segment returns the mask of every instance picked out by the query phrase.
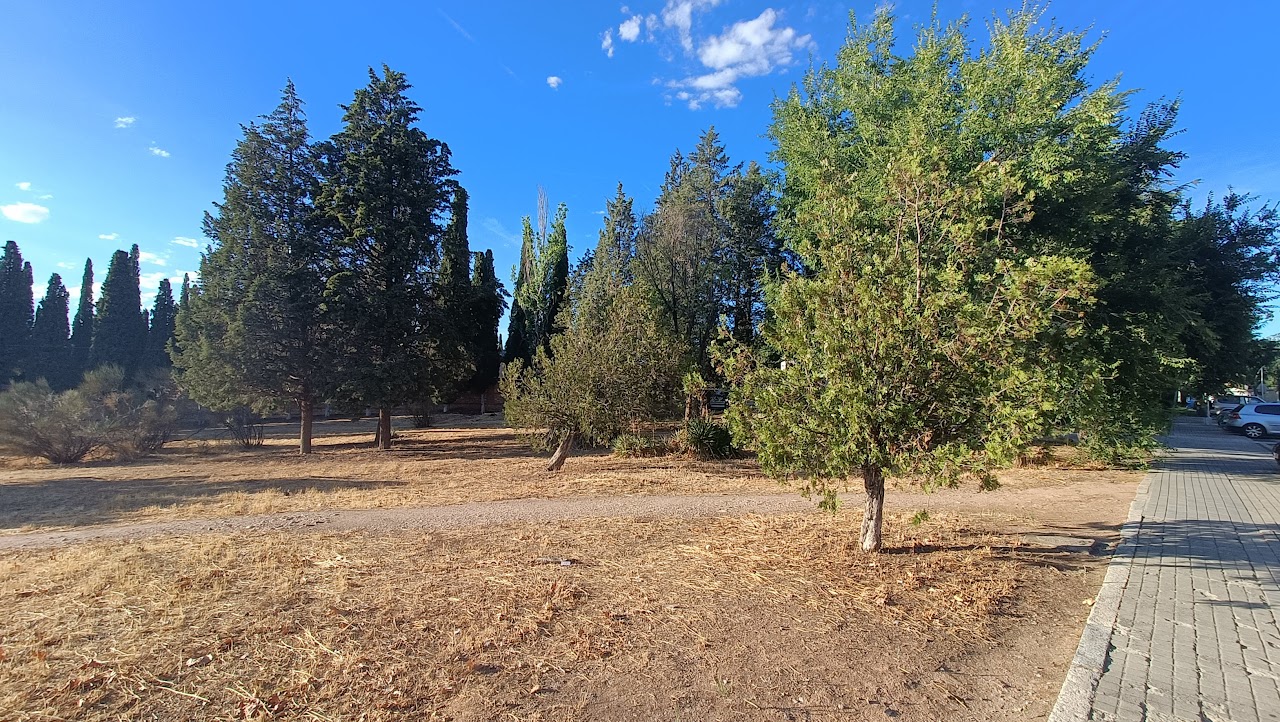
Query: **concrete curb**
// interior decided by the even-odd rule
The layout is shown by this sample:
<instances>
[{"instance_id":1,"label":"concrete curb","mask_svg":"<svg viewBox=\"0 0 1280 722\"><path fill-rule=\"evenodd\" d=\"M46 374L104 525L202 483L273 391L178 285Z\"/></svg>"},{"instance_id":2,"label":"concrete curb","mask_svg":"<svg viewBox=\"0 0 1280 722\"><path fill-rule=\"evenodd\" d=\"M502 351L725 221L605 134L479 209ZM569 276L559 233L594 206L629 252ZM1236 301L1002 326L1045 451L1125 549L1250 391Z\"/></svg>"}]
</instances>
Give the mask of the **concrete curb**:
<instances>
[{"instance_id":1,"label":"concrete curb","mask_svg":"<svg viewBox=\"0 0 1280 722\"><path fill-rule=\"evenodd\" d=\"M1054 707L1048 718L1049 722L1087 722L1091 716L1097 685L1105 667L1122 595L1128 583L1136 548L1136 537L1140 533L1144 518L1141 512L1145 507L1152 476L1160 470L1154 469L1146 474L1139 486L1129 511L1128 518L1121 528L1121 539L1112 555L1104 580L1095 599L1075 654Z\"/></svg>"}]
</instances>

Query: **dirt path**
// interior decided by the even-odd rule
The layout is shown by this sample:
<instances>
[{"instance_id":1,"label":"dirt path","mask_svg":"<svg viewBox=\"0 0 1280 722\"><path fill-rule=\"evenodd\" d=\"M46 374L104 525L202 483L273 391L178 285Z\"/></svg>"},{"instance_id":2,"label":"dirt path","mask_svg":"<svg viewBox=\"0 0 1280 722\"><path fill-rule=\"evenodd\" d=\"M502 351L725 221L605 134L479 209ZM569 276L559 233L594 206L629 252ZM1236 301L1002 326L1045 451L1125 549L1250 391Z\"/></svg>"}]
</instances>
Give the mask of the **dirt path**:
<instances>
[{"instance_id":1,"label":"dirt path","mask_svg":"<svg viewBox=\"0 0 1280 722\"><path fill-rule=\"evenodd\" d=\"M548 522L587 518L689 518L788 513L815 510L815 502L792 492L775 494L639 495L548 499L532 498L440 506L373 509L304 511L196 519L116 524L41 532L0 535L0 550L48 548L77 543L108 540L132 540L154 536L214 533L293 531L366 531L381 533L408 530L441 530L464 529L519 522ZM1093 514L1080 512L1132 496L1131 484L1092 484L1088 488L1057 486L979 493L968 490L949 490L927 494L916 492L889 492L886 505L891 509L990 514L1025 521L1013 524L1009 531L1045 531L1084 537L1094 544L1111 542L1119 524L1098 524ZM853 494L844 503L861 504Z\"/></svg>"}]
</instances>

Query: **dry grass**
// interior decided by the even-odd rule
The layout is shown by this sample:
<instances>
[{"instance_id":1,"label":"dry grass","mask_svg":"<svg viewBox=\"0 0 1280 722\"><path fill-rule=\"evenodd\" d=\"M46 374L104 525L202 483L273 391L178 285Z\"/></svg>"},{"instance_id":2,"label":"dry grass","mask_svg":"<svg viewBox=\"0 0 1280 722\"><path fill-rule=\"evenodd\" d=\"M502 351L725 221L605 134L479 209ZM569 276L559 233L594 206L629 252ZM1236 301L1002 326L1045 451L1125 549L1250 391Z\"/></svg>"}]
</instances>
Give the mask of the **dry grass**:
<instances>
[{"instance_id":1,"label":"dry grass","mask_svg":"<svg viewBox=\"0 0 1280 722\"><path fill-rule=\"evenodd\" d=\"M246 450L200 438L170 444L159 456L132 463L99 461L79 466L58 467L30 460L0 460L0 533L114 522L196 518L323 509L361 509L452 504L467 501L625 495L781 491L777 483L763 476L754 464L745 460L705 462L683 457L621 459L602 451L584 451L572 457L559 475L545 472L546 456L533 453L510 429L495 428L496 420L487 417L487 427L463 416L438 419L443 428L399 431L395 449L384 453L371 449L368 422L330 422L319 425L315 455L299 457L292 439L280 435L292 429L283 425L262 449Z\"/></svg>"},{"instance_id":2,"label":"dry grass","mask_svg":"<svg viewBox=\"0 0 1280 722\"><path fill-rule=\"evenodd\" d=\"M587 520L543 525L507 525L480 533L211 536L0 555L0 707L9 719L605 719L736 719L800 699L813 710L865 704L888 682L867 677L882 662L898 666L935 664L940 643L951 653L981 644L993 621L1019 599L1020 584L1039 587L1046 568L1014 550L1013 541L946 516L915 528L891 515L887 540L899 553L868 556L853 552L855 521L850 515L802 515L686 521ZM824 674L844 677L823 687L813 679ZM859 669L845 658L872 661Z\"/></svg>"}]
</instances>

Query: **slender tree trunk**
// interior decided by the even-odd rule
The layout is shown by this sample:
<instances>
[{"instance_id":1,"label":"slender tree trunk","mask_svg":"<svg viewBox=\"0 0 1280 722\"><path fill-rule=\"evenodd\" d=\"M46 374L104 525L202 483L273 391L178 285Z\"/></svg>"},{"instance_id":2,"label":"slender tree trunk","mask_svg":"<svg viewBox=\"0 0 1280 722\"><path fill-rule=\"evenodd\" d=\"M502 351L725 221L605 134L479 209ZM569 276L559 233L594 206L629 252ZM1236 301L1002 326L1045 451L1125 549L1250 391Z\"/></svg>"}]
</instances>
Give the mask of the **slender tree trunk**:
<instances>
[{"instance_id":1,"label":"slender tree trunk","mask_svg":"<svg viewBox=\"0 0 1280 722\"><path fill-rule=\"evenodd\" d=\"M549 471L559 471L562 467L576 441L577 433L568 433L561 441L551 459L547 469Z\"/></svg>"},{"instance_id":2,"label":"slender tree trunk","mask_svg":"<svg viewBox=\"0 0 1280 722\"><path fill-rule=\"evenodd\" d=\"M381 407L379 410L378 433L378 448L381 450L389 450L391 447L391 438L392 434L391 425L391 410L387 407Z\"/></svg>"},{"instance_id":3,"label":"slender tree trunk","mask_svg":"<svg viewBox=\"0 0 1280 722\"><path fill-rule=\"evenodd\" d=\"M863 551L874 552L879 552L882 546L883 506L885 492L883 470L877 466L864 466L862 470L866 495L866 505L860 533Z\"/></svg>"},{"instance_id":4,"label":"slender tree trunk","mask_svg":"<svg viewBox=\"0 0 1280 722\"><path fill-rule=\"evenodd\" d=\"M304 455L312 453L312 442L313 420L314 407L312 398L305 398L299 402L299 408L301 417L300 432L300 453Z\"/></svg>"}]
</instances>

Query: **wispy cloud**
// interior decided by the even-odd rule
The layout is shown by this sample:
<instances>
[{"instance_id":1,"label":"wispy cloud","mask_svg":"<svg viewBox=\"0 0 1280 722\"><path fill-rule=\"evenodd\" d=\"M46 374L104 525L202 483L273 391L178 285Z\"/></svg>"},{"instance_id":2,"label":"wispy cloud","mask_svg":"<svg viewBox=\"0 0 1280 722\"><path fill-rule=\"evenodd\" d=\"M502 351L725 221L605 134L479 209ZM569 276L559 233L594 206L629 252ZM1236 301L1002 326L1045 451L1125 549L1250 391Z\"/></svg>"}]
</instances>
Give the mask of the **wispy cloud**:
<instances>
[{"instance_id":1,"label":"wispy cloud","mask_svg":"<svg viewBox=\"0 0 1280 722\"><path fill-rule=\"evenodd\" d=\"M554 90L558 89L563 82L563 79L558 76L549 76L546 80L549 87Z\"/></svg>"},{"instance_id":2,"label":"wispy cloud","mask_svg":"<svg viewBox=\"0 0 1280 722\"><path fill-rule=\"evenodd\" d=\"M163 266L167 265L167 259L156 254L144 251L139 251L139 261L146 264L159 266Z\"/></svg>"},{"instance_id":3,"label":"wispy cloud","mask_svg":"<svg viewBox=\"0 0 1280 722\"><path fill-rule=\"evenodd\" d=\"M19 182L14 185L20 190L25 191L30 191L32 184L29 182Z\"/></svg>"},{"instance_id":4,"label":"wispy cloud","mask_svg":"<svg viewBox=\"0 0 1280 722\"><path fill-rule=\"evenodd\" d=\"M468 41L474 43L475 41L473 37L465 28L446 13L445 13L443 9L438 9L439 14L451 24L458 33Z\"/></svg>"},{"instance_id":5,"label":"wispy cloud","mask_svg":"<svg viewBox=\"0 0 1280 722\"><path fill-rule=\"evenodd\" d=\"M11 204L0 206L0 214L12 221L29 224L39 223L49 218L50 212L48 208L35 204L24 202L19 202Z\"/></svg>"},{"instance_id":6,"label":"wispy cloud","mask_svg":"<svg viewBox=\"0 0 1280 722\"><path fill-rule=\"evenodd\" d=\"M118 129L127 128L134 124L136 119L130 115L125 117L117 117L114 122L114 127Z\"/></svg>"},{"instance_id":7,"label":"wispy cloud","mask_svg":"<svg viewBox=\"0 0 1280 722\"><path fill-rule=\"evenodd\" d=\"M687 51L692 51L694 46L692 37L693 17L695 11L701 12L718 6L721 0L668 0L661 13L662 23L666 27L675 29L678 34L681 46Z\"/></svg>"},{"instance_id":8,"label":"wispy cloud","mask_svg":"<svg viewBox=\"0 0 1280 722\"><path fill-rule=\"evenodd\" d=\"M166 158L170 157L171 154L168 151L158 147L156 145L152 145L148 149L151 154L155 156Z\"/></svg>"},{"instance_id":9,"label":"wispy cloud","mask_svg":"<svg viewBox=\"0 0 1280 722\"><path fill-rule=\"evenodd\" d=\"M50 200L55 197L51 194L43 194L38 196L37 195L37 199L42 200Z\"/></svg>"},{"instance_id":10,"label":"wispy cloud","mask_svg":"<svg viewBox=\"0 0 1280 722\"><path fill-rule=\"evenodd\" d=\"M107 234L102 234L98 235L99 240L113 241L119 239L119 234L114 232Z\"/></svg>"},{"instance_id":11,"label":"wispy cloud","mask_svg":"<svg viewBox=\"0 0 1280 722\"><path fill-rule=\"evenodd\" d=\"M177 236L172 239L171 244L192 248L199 248L199 243L196 239L187 237Z\"/></svg>"},{"instance_id":12,"label":"wispy cloud","mask_svg":"<svg viewBox=\"0 0 1280 722\"><path fill-rule=\"evenodd\" d=\"M614 48L612 28L609 28L604 31L602 38L601 47L609 58L614 57Z\"/></svg>"},{"instance_id":13,"label":"wispy cloud","mask_svg":"<svg viewBox=\"0 0 1280 722\"><path fill-rule=\"evenodd\" d=\"M513 247L517 246L521 243L521 239L520 235L506 228L500 220L492 217L486 217L481 222L481 227L490 234L501 242L506 246Z\"/></svg>"}]
</instances>

